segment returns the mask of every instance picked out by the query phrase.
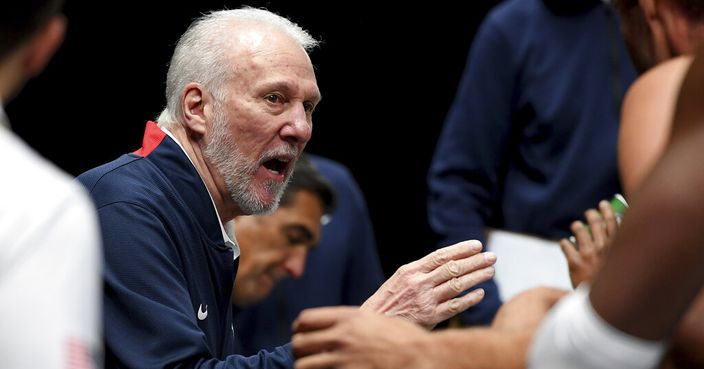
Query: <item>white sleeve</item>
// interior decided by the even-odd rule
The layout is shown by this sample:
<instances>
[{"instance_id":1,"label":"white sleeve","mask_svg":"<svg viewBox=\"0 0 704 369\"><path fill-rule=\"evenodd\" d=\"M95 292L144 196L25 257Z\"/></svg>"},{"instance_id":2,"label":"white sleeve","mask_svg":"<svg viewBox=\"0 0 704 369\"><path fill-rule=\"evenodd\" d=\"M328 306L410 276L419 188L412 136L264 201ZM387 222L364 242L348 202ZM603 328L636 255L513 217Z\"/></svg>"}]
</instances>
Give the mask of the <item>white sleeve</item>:
<instances>
[{"instance_id":1,"label":"white sleeve","mask_svg":"<svg viewBox=\"0 0 704 369\"><path fill-rule=\"evenodd\" d=\"M98 225L94 208L84 191L73 182L62 195L60 200L46 203L44 208L24 209L14 209L17 215L33 212L31 221L24 220L22 226L0 235L0 241L7 242L1 250L4 254L2 260L4 266L0 273L0 356L3 368L97 368L101 359L100 311L101 291L100 267L101 263Z\"/></svg>"},{"instance_id":2,"label":"white sleeve","mask_svg":"<svg viewBox=\"0 0 704 369\"><path fill-rule=\"evenodd\" d=\"M588 286L580 286L577 291L562 299L551 311L541 325L533 340L528 356L528 367L534 369L606 369L610 368L627 369L639 369L654 368L661 361L665 347L663 342L649 341L629 335L613 327L596 314L588 298L589 290Z\"/></svg>"}]
</instances>

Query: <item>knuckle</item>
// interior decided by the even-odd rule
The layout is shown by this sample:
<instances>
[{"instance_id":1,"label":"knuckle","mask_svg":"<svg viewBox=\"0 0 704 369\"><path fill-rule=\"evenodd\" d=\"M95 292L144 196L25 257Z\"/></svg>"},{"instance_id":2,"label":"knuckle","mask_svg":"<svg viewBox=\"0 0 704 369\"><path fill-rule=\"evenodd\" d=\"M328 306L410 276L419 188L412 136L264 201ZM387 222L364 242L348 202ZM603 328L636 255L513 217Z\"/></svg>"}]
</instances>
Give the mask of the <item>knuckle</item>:
<instances>
[{"instance_id":1,"label":"knuckle","mask_svg":"<svg viewBox=\"0 0 704 369\"><path fill-rule=\"evenodd\" d=\"M452 278L450 281L450 288L456 293L460 293L464 290L464 286L462 282L461 282L459 278Z\"/></svg>"},{"instance_id":2,"label":"knuckle","mask_svg":"<svg viewBox=\"0 0 704 369\"><path fill-rule=\"evenodd\" d=\"M398 268L395 274L396 274L402 277L405 276L409 275L411 273L410 268L407 264L405 265L403 265Z\"/></svg>"},{"instance_id":3,"label":"knuckle","mask_svg":"<svg viewBox=\"0 0 704 369\"><path fill-rule=\"evenodd\" d=\"M432 262L436 265L442 265L448 262L449 256L447 250L443 249L442 249L435 251L432 255Z\"/></svg>"},{"instance_id":4,"label":"knuckle","mask_svg":"<svg viewBox=\"0 0 704 369\"><path fill-rule=\"evenodd\" d=\"M457 277L461 274L461 270L460 266L458 262L454 260L451 260L451 261L445 264L445 268L449 275L453 277Z\"/></svg>"},{"instance_id":5,"label":"knuckle","mask_svg":"<svg viewBox=\"0 0 704 369\"><path fill-rule=\"evenodd\" d=\"M462 303L458 299L455 299L451 300L448 306L448 309L451 314L454 315L461 312L462 310Z\"/></svg>"}]
</instances>

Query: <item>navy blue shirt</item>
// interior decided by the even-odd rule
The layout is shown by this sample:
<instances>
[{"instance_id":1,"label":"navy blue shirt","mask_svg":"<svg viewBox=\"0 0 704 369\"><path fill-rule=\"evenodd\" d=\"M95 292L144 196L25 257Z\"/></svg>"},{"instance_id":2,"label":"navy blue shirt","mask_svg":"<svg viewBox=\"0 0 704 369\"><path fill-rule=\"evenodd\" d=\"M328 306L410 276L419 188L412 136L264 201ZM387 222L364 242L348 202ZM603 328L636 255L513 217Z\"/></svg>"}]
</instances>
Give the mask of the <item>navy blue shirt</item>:
<instances>
[{"instance_id":1,"label":"navy blue shirt","mask_svg":"<svg viewBox=\"0 0 704 369\"><path fill-rule=\"evenodd\" d=\"M107 368L293 368L290 347L277 348L272 354L264 352L249 358L235 355L234 332L232 323L231 292L236 270L233 249L225 243L221 226L212 201L200 176L181 148L154 123L148 122L142 149L84 173L77 178L89 191L97 206L104 246L104 330Z\"/></svg>"},{"instance_id":2,"label":"navy blue shirt","mask_svg":"<svg viewBox=\"0 0 704 369\"><path fill-rule=\"evenodd\" d=\"M304 275L299 279L287 278L280 282L273 290L270 296L261 302L235 314L235 333L240 340L244 354L253 353L263 348L270 349L289 341L291 337L291 324L301 311L306 308L321 306L346 305L359 305L374 293L383 282L384 278L378 255L372 226L362 193L348 169L341 164L325 158L308 154L314 165L336 190L337 204L328 222L322 226L320 242L308 255Z\"/></svg>"},{"instance_id":3,"label":"navy blue shirt","mask_svg":"<svg viewBox=\"0 0 704 369\"><path fill-rule=\"evenodd\" d=\"M477 239L485 243L485 227L492 227L554 239L569 236L569 223L583 217L583 212L620 191L616 153L620 103L635 74L619 30L618 20L613 10L601 4L575 14L559 15L549 10L542 0L509 0L493 8L479 28L468 57L467 63L453 103L447 115L429 173L429 224L442 240L441 246L467 239ZM489 323L501 303L494 282L490 281L482 286L488 291L483 301L463 316L466 323Z\"/></svg>"}]
</instances>

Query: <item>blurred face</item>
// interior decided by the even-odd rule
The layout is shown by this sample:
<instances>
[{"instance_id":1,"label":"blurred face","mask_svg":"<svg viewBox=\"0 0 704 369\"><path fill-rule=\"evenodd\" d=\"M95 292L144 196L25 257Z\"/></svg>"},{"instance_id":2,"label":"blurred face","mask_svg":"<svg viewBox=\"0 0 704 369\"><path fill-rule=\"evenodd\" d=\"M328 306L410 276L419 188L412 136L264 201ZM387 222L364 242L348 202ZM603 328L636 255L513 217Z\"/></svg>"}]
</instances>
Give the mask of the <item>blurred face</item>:
<instances>
[{"instance_id":1,"label":"blurred face","mask_svg":"<svg viewBox=\"0 0 704 369\"><path fill-rule=\"evenodd\" d=\"M235 67L234 77L225 83L225 100L214 105L212 132L205 145L204 154L221 174L230 197L243 214L265 214L275 210L296 161L311 136L313 111L320 99L320 95L311 62L306 52L296 42L274 30L265 28L237 32L237 44L233 50L231 58Z\"/></svg>"},{"instance_id":2,"label":"blurred face","mask_svg":"<svg viewBox=\"0 0 704 369\"><path fill-rule=\"evenodd\" d=\"M278 281L288 276L299 277L304 273L306 255L309 249L318 243L320 235L320 220L323 214L323 204L318 196L307 190L300 190L293 195L290 202L269 215L259 216L240 216L235 219L235 233L241 251L240 262L234 288L233 303L242 307L259 301L267 296Z\"/></svg>"}]
</instances>

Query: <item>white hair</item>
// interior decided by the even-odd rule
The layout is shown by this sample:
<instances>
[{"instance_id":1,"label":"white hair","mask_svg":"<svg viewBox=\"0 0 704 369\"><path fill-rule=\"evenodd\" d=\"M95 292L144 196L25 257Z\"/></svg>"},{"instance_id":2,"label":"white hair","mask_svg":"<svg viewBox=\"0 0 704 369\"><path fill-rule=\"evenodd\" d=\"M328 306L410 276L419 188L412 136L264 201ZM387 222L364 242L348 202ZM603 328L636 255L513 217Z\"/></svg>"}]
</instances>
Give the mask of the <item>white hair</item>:
<instances>
[{"instance_id":1,"label":"white hair","mask_svg":"<svg viewBox=\"0 0 704 369\"><path fill-rule=\"evenodd\" d=\"M180 95L184 86L189 83L194 82L201 84L213 94L217 103L223 101L226 93L222 87L233 75L234 69L228 61L228 52L231 48L231 34L233 27L244 22L252 22L275 27L295 40L308 53L319 44L309 33L293 22L268 10L248 7L238 9L214 11L204 15L193 22L179 40L172 57L167 75L166 88L166 106L157 119L160 126L167 127L178 122L182 111L180 104Z\"/></svg>"}]
</instances>

